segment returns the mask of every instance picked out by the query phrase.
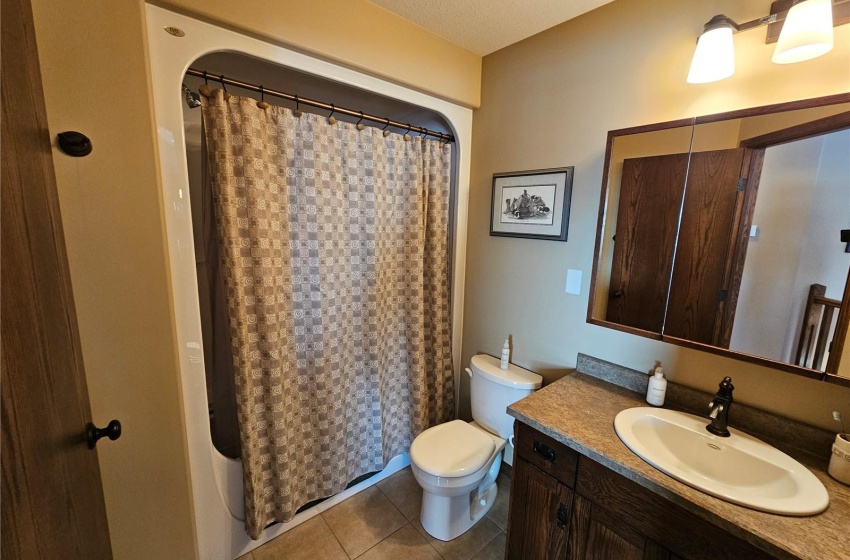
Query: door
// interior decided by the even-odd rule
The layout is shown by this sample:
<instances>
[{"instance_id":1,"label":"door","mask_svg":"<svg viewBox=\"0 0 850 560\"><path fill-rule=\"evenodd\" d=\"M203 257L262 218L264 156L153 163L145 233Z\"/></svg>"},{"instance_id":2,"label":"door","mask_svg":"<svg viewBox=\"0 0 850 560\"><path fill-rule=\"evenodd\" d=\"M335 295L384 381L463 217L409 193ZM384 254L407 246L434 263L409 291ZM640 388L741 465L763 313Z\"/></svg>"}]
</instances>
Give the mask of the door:
<instances>
[{"instance_id":1,"label":"door","mask_svg":"<svg viewBox=\"0 0 850 560\"><path fill-rule=\"evenodd\" d=\"M631 159L624 160L620 192L609 296L606 320L657 333L662 331L680 210L688 167L688 153Z\"/></svg>"},{"instance_id":2,"label":"door","mask_svg":"<svg viewBox=\"0 0 850 560\"><path fill-rule=\"evenodd\" d=\"M721 334L725 305L730 298L729 281L739 222L743 208L745 182L739 182L739 178L745 177L744 162L747 149L733 149L692 153L685 192L664 329L666 335L717 346L724 346Z\"/></svg>"},{"instance_id":3,"label":"door","mask_svg":"<svg viewBox=\"0 0 850 560\"><path fill-rule=\"evenodd\" d=\"M567 558L573 560L670 560L670 553L665 549L603 508L580 496L576 496L571 524Z\"/></svg>"},{"instance_id":4,"label":"door","mask_svg":"<svg viewBox=\"0 0 850 560\"><path fill-rule=\"evenodd\" d=\"M565 558L570 516L573 498L572 490L517 456L515 463L512 481L509 530L506 559L511 560L552 560Z\"/></svg>"},{"instance_id":5,"label":"door","mask_svg":"<svg viewBox=\"0 0 850 560\"><path fill-rule=\"evenodd\" d=\"M2 234L0 243L2 338L2 362L0 368L2 403L2 555L4 559L65 559L96 560L112 558L96 451L87 449L85 432L90 413L60 215L29 0L2 0L2 153Z\"/></svg>"}]
</instances>

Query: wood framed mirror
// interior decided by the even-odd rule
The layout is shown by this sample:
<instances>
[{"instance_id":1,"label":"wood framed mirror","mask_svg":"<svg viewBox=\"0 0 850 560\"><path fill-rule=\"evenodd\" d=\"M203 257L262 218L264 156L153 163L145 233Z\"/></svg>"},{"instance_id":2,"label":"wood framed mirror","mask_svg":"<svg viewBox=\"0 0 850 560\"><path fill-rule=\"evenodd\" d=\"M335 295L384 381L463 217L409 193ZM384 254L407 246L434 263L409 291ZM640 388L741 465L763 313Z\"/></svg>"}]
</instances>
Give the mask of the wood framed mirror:
<instances>
[{"instance_id":1,"label":"wood framed mirror","mask_svg":"<svg viewBox=\"0 0 850 560\"><path fill-rule=\"evenodd\" d=\"M850 93L612 131L608 135L587 321L594 324L771 367L801 375L850 386L850 343L845 346L850 320L850 251L850 245L841 242L842 231L850 228Z\"/></svg>"}]
</instances>

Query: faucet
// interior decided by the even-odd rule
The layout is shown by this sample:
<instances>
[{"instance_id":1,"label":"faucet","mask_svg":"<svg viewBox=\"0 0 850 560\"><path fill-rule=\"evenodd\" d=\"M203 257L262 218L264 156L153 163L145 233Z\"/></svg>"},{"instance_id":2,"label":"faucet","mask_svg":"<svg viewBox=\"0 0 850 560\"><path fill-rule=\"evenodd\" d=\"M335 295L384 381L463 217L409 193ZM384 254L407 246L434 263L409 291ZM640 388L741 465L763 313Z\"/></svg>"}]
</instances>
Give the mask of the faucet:
<instances>
[{"instance_id":1,"label":"faucet","mask_svg":"<svg viewBox=\"0 0 850 560\"><path fill-rule=\"evenodd\" d=\"M719 385L719 389L715 396L709 404L711 424L705 427L709 432L720 437L728 437L731 435L727 428L728 414L733 401L733 393L734 387L731 382L731 378L727 376L723 380Z\"/></svg>"}]
</instances>

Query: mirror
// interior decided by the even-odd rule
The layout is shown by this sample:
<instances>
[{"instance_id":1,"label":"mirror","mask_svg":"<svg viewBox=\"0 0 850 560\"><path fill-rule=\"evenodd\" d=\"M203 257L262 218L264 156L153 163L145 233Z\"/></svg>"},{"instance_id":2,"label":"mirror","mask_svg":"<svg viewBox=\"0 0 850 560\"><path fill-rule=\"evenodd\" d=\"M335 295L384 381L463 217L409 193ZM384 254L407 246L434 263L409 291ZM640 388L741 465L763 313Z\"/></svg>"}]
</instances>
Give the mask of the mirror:
<instances>
[{"instance_id":1,"label":"mirror","mask_svg":"<svg viewBox=\"0 0 850 560\"><path fill-rule=\"evenodd\" d=\"M588 317L592 323L850 386L850 347L842 361L850 310L847 281L850 264L850 246L842 240L842 231L850 229L850 93L833 96L609 132Z\"/></svg>"}]
</instances>

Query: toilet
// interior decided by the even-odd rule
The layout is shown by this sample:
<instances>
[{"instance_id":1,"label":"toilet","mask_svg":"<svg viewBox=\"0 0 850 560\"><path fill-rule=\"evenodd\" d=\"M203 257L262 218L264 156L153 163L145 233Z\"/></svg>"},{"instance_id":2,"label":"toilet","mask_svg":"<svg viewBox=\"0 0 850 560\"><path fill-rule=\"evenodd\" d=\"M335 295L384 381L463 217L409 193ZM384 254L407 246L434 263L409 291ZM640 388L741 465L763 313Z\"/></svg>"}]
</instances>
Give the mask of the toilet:
<instances>
[{"instance_id":1,"label":"toilet","mask_svg":"<svg viewBox=\"0 0 850 560\"><path fill-rule=\"evenodd\" d=\"M420 520L423 527L429 534L440 540L449 541L463 534L489 511L496 499L498 488L495 482L500 469L503 449L513 438L513 418L506 413L507 406L527 396L542 385L542 377L510 363L508 370L500 370L500 360L487 355L476 355L471 360L471 368L465 369L471 378L471 403L473 422L454 420L425 430L415 438L410 447L411 467L415 478L424 491Z\"/></svg>"}]
</instances>

